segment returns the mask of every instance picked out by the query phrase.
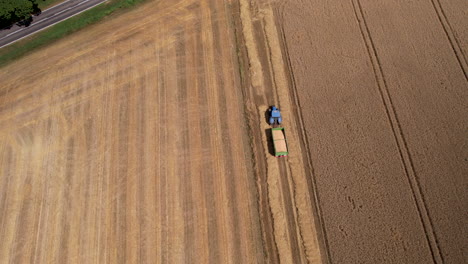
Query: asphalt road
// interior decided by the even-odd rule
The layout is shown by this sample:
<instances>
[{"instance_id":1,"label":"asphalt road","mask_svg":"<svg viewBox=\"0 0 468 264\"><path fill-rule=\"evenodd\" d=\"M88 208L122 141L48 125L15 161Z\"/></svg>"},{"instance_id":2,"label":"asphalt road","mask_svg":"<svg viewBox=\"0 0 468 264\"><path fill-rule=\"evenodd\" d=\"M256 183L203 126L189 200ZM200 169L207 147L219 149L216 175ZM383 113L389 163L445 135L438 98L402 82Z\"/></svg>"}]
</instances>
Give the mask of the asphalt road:
<instances>
[{"instance_id":1,"label":"asphalt road","mask_svg":"<svg viewBox=\"0 0 468 264\"><path fill-rule=\"evenodd\" d=\"M7 46L21 39L47 28L57 23L76 15L102 3L108 0L68 0L41 12L41 14L37 16L33 16L33 22L27 27L22 27L15 25L9 29L4 29L0 30L0 48Z\"/></svg>"}]
</instances>

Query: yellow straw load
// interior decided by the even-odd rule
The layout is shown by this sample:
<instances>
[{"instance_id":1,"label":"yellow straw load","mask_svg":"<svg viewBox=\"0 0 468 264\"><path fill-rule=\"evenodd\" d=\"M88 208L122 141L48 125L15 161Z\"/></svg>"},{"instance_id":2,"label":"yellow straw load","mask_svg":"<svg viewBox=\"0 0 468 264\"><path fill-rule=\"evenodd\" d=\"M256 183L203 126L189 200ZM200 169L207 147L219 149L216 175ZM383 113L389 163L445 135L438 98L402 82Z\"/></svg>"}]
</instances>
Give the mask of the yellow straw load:
<instances>
[{"instance_id":1,"label":"yellow straw load","mask_svg":"<svg viewBox=\"0 0 468 264\"><path fill-rule=\"evenodd\" d=\"M287 152L286 143L284 135L282 131L283 130L272 130L274 140L275 148L276 152Z\"/></svg>"}]
</instances>

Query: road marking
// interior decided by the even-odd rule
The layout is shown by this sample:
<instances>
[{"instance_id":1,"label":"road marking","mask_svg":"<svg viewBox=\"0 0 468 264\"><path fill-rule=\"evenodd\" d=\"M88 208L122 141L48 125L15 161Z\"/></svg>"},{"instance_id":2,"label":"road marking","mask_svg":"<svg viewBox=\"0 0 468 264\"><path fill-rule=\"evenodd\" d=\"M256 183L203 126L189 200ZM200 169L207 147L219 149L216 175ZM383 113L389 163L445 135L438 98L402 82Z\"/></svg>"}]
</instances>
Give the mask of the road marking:
<instances>
[{"instance_id":1,"label":"road marking","mask_svg":"<svg viewBox=\"0 0 468 264\"><path fill-rule=\"evenodd\" d=\"M45 10L42 12L45 12L57 7L62 5L68 2L73 1L75 0L67 0L65 1L60 3Z\"/></svg>"},{"instance_id":2,"label":"road marking","mask_svg":"<svg viewBox=\"0 0 468 264\"><path fill-rule=\"evenodd\" d=\"M74 0L67 0L65 1L60 3L45 10L40 13L43 14L51 10L52 9L53 9L68 2L72 1ZM34 14L33 16L35 16Z\"/></svg>"},{"instance_id":3,"label":"road marking","mask_svg":"<svg viewBox=\"0 0 468 264\"><path fill-rule=\"evenodd\" d=\"M92 1L90 0L86 0L66 9L54 14L49 17L47 17L35 23L31 24L31 27L29 27L21 28L13 32L8 34L0 39L1 40L6 38L10 36L23 31L31 28L32 27L36 26L43 22L55 17L62 13L74 8L75 8L87 2ZM61 21L63 21L62 19Z\"/></svg>"},{"instance_id":4,"label":"road marking","mask_svg":"<svg viewBox=\"0 0 468 264\"><path fill-rule=\"evenodd\" d=\"M74 6L70 7L55 14L51 17L45 19L38 22L39 23L47 19L49 19L62 13L74 8L79 6L87 2L91 1L92 0L87 0L82 2L81 2Z\"/></svg>"},{"instance_id":5,"label":"road marking","mask_svg":"<svg viewBox=\"0 0 468 264\"><path fill-rule=\"evenodd\" d=\"M7 46L12 44L16 42L33 34L37 33L50 27L65 20L75 16L86 11L90 9L107 1L109 0L103 0L103 1L96 4L77 13L63 19L45 27L31 33L13 41L2 46L0 46L0 49Z\"/></svg>"}]
</instances>

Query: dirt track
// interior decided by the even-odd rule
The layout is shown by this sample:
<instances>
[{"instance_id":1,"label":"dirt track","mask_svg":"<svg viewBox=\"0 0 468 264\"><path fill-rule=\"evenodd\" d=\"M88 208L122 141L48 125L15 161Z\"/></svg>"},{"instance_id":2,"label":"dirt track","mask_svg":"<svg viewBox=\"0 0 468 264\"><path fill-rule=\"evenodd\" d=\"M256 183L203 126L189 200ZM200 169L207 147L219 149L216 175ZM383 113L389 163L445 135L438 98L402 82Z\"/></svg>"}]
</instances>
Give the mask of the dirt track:
<instances>
[{"instance_id":1,"label":"dirt track","mask_svg":"<svg viewBox=\"0 0 468 264\"><path fill-rule=\"evenodd\" d=\"M190 0L156 1L91 27L2 69L0 81L0 262L68 263L263 263L462 263L466 252L464 209L466 204L466 140L463 134L467 129L462 113L466 110L466 27L461 10L464 1L430 0L421 5L398 1L353 0L349 1ZM273 157L270 132L264 112L272 103L281 107L290 155L280 159Z\"/></svg>"}]
</instances>

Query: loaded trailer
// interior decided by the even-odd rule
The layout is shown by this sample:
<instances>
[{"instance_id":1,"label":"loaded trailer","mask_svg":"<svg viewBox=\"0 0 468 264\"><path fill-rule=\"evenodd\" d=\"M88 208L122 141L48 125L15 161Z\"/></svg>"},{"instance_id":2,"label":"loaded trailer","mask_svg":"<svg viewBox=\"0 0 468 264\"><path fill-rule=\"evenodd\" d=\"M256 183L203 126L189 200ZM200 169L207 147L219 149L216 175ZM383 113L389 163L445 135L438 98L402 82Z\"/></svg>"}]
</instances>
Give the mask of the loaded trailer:
<instances>
[{"instance_id":1,"label":"loaded trailer","mask_svg":"<svg viewBox=\"0 0 468 264\"><path fill-rule=\"evenodd\" d=\"M285 135L283 127L279 127L277 128L273 128L271 129L275 155L275 157L280 157L287 156L288 154Z\"/></svg>"}]
</instances>

